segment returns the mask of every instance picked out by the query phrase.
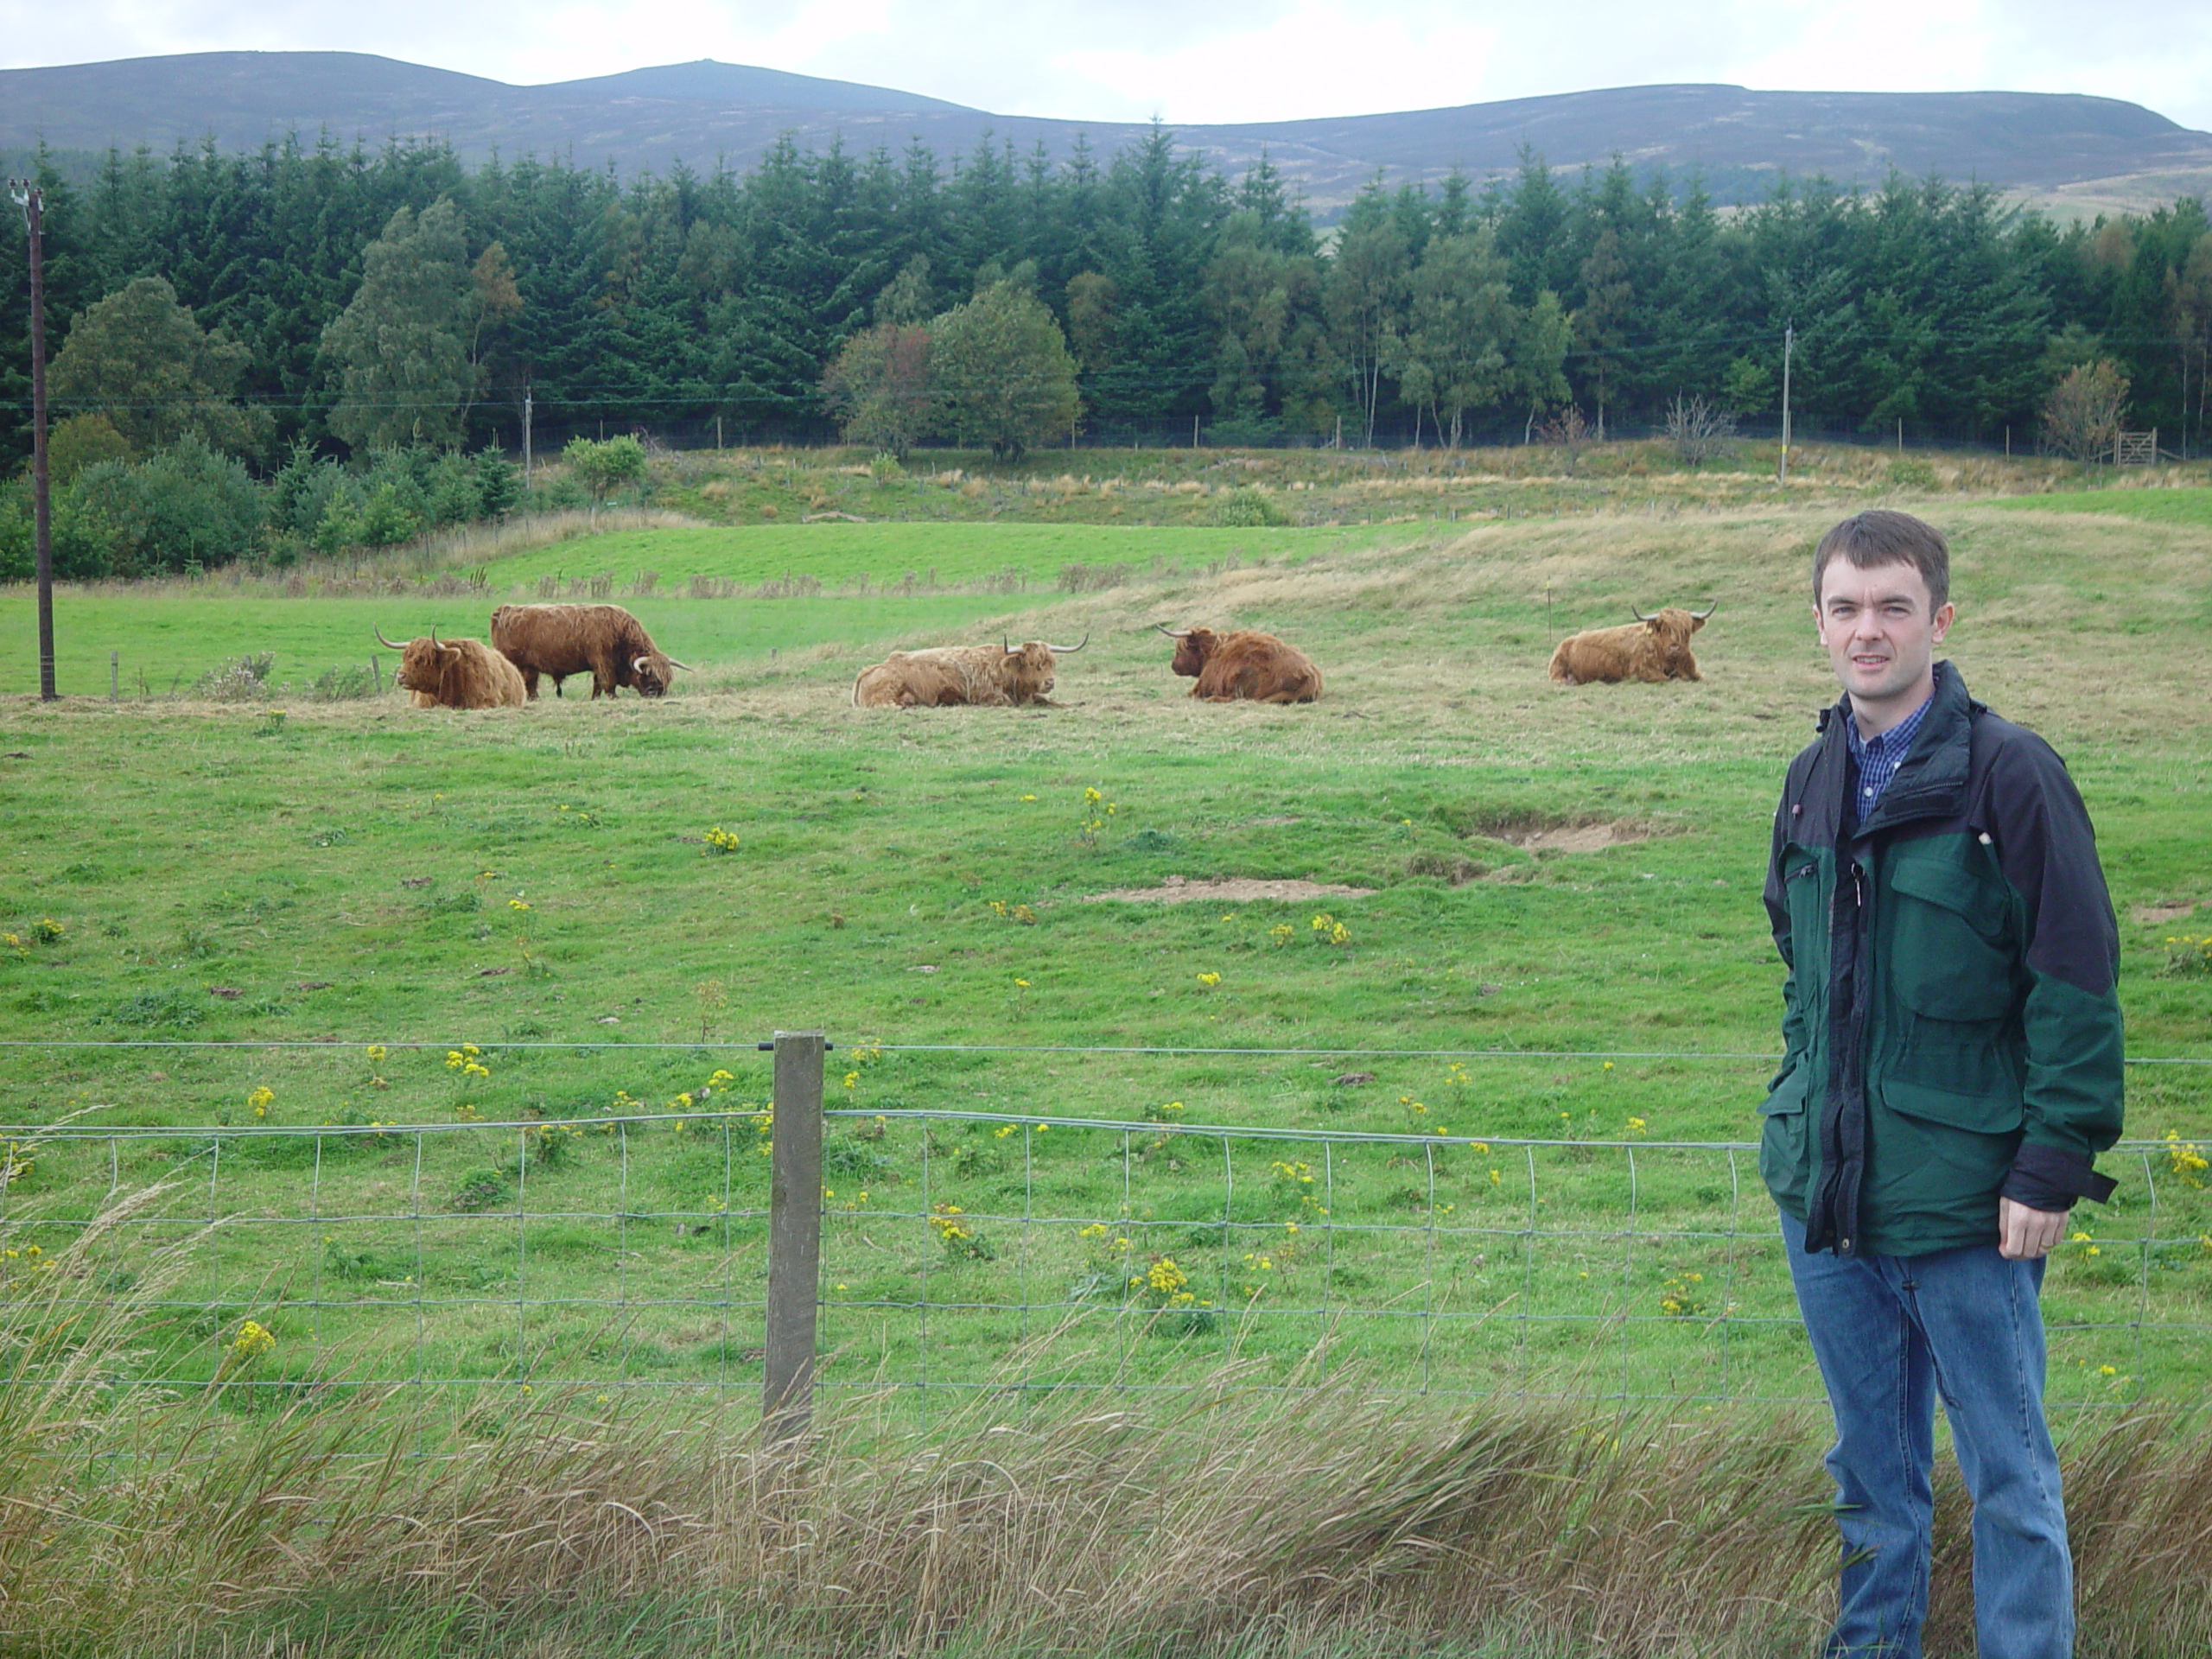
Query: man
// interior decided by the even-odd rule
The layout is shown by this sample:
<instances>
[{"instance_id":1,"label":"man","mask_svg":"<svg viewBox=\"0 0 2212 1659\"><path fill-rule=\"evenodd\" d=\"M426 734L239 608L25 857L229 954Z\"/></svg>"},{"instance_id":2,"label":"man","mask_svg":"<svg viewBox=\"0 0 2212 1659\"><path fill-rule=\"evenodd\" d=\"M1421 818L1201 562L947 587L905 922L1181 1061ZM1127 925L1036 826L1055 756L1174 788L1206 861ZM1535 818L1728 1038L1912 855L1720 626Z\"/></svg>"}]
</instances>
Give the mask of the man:
<instances>
[{"instance_id":1,"label":"man","mask_svg":"<svg viewBox=\"0 0 2212 1659\"><path fill-rule=\"evenodd\" d=\"M2091 1163L2121 1129L2121 1020L2114 988L2118 935L2084 807L2060 760L2042 740L1972 701L1954 664L1932 659L1952 623L1947 543L1936 530L1906 513L1872 510L1838 524L1820 543L1813 561L1816 627L1845 693L1787 772L1764 896L1788 976L1784 1059L1763 1111L1761 1173L1777 1201L1798 1300L1834 1410L1838 1440L1828 1455L1844 1549L1839 1618L1826 1652L1854 1659L1917 1659L1928 1595L1934 1398L1940 1390L1973 1505L1974 1583L1980 1659L2064 1659L2073 1646L2072 1581L2058 1468L2042 1407L2046 1353L2037 1299L2045 1263L2077 1198L2105 1199L2113 1186Z\"/></svg>"}]
</instances>

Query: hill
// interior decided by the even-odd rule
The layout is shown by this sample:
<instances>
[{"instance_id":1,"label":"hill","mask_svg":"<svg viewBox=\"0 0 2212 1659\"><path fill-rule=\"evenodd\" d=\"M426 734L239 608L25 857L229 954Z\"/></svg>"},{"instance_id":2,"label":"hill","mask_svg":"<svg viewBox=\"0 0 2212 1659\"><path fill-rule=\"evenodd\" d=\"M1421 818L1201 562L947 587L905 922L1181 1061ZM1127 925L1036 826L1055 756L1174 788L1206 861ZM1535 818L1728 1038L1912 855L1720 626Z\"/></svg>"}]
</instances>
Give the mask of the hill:
<instances>
[{"instance_id":1,"label":"hill","mask_svg":"<svg viewBox=\"0 0 2212 1659\"><path fill-rule=\"evenodd\" d=\"M717 162L745 169L785 132L817 150L839 139L861 149L923 141L944 157L989 141L1064 157L1081 137L1107 154L1143 134L1143 124L1004 116L901 91L705 60L529 87L363 54L335 52L222 52L0 72L0 153L22 150L40 141L72 153L201 141L249 149L292 133L378 143L391 137L441 137L467 158L561 154L632 173ZM1236 173L1266 152L1326 219L1380 168L1391 181L1435 181L1459 166L1478 180L1512 170L1523 144L1567 170L1621 156L1640 168L1696 169L1722 202L1757 200L1783 173L1873 183L1890 169L1983 180L2039 205L2088 209L2155 205L2212 185L2212 137L2125 100L2068 94L1765 92L1725 85L1673 85L1609 89L1406 112L1176 128L1179 141Z\"/></svg>"}]
</instances>

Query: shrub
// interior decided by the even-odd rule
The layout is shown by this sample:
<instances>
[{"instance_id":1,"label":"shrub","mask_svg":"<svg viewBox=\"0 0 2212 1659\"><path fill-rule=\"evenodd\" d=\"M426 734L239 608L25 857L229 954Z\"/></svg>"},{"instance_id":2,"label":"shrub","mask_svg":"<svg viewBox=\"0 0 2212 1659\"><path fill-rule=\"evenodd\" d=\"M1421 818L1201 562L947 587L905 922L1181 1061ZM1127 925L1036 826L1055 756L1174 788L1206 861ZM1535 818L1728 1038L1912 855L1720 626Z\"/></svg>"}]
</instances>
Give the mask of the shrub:
<instances>
[{"instance_id":1,"label":"shrub","mask_svg":"<svg viewBox=\"0 0 2212 1659\"><path fill-rule=\"evenodd\" d=\"M358 491L343 468L332 460L316 455L311 446L301 441L293 444L284 465L269 484L268 524L274 531L287 532L319 545L317 530L329 515L334 499L342 503L344 512L358 512Z\"/></svg>"},{"instance_id":2,"label":"shrub","mask_svg":"<svg viewBox=\"0 0 2212 1659\"><path fill-rule=\"evenodd\" d=\"M378 683L370 669L365 666L327 669L308 685L304 695L311 701L331 702L372 698L378 694Z\"/></svg>"},{"instance_id":3,"label":"shrub","mask_svg":"<svg viewBox=\"0 0 2212 1659\"><path fill-rule=\"evenodd\" d=\"M55 493L51 501L50 537L54 574L57 579L69 581L97 580L112 570L111 535L97 516L83 508L71 492ZM35 540L31 495L28 478L0 488L0 581L30 581L35 575Z\"/></svg>"},{"instance_id":4,"label":"shrub","mask_svg":"<svg viewBox=\"0 0 2212 1659\"><path fill-rule=\"evenodd\" d=\"M423 514L406 499L397 481L389 479L374 486L363 505L358 525L358 540L369 546L391 546L410 540L423 528Z\"/></svg>"},{"instance_id":5,"label":"shrub","mask_svg":"<svg viewBox=\"0 0 2212 1659\"><path fill-rule=\"evenodd\" d=\"M1268 494L1246 486L1230 490L1219 501L1213 514L1213 523L1222 527L1255 528L1283 525L1290 521Z\"/></svg>"},{"instance_id":6,"label":"shrub","mask_svg":"<svg viewBox=\"0 0 2212 1659\"><path fill-rule=\"evenodd\" d=\"M250 702L265 699L274 694L268 682L274 663L273 652L250 654L238 661L206 672L194 683L191 696L219 702Z\"/></svg>"},{"instance_id":7,"label":"shrub","mask_svg":"<svg viewBox=\"0 0 2212 1659\"><path fill-rule=\"evenodd\" d=\"M265 515L264 499L241 463L216 453L193 437L137 465L112 461L96 463L85 470L73 492L79 505L111 529L118 569L126 575L207 568L229 563L257 550Z\"/></svg>"},{"instance_id":8,"label":"shrub","mask_svg":"<svg viewBox=\"0 0 2212 1659\"><path fill-rule=\"evenodd\" d=\"M1666 419L1666 434L1681 463L1693 466L1734 454L1737 423L1733 414L1708 404L1700 395L1684 399L1678 394L1669 404Z\"/></svg>"}]
</instances>

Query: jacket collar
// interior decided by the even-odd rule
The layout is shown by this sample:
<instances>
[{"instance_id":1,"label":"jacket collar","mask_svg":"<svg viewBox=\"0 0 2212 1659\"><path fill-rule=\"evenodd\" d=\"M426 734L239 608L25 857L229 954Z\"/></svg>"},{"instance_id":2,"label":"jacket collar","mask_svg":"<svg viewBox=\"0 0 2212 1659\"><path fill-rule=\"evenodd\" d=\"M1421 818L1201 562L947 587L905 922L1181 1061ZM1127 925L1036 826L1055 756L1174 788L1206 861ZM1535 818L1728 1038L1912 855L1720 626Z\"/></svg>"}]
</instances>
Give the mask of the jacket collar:
<instances>
[{"instance_id":1,"label":"jacket collar","mask_svg":"<svg viewBox=\"0 0 2212 1659\"><path fill-rule=\"evenodd\" d=\"M1933 664L1934 690L1930 705L1913 743L1872 813L1857 827L1859 837L1912 818L1955 815L1964 808L1969 766L1971 720L1985 708L1970 697L1957 670L1947 658ZM1844 722L1851 719L1847 694L1821 713L1821 747L1812 779L1813 810L1830 840L1834 837L1848 778L1848 744Z\"/></svg>"}]
</instances>

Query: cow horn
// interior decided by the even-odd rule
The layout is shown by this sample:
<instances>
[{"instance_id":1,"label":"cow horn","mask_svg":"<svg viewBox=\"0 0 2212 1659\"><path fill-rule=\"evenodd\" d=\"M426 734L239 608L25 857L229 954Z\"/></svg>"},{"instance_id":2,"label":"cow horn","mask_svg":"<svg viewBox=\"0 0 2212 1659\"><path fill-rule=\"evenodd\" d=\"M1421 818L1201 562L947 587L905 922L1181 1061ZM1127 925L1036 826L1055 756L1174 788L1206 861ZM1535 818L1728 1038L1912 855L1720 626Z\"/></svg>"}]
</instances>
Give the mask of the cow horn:
<instances>
[{"instance_id":1,"label":"cow horn","mask_svg":"<svg viewBox=\"0 0 2212 1659\"><path fill-rule=\"evenodd\" d=\"M639 655L632 658L632 668L634 675L642 675L649 666L650 658L644 655Z\"/></svg>"},{"instance_id":2,"label":"cow horn","mask_svg":"<svg viewBox=\"0 0 2212 1659\"><path fill-rule=\"evenodd\" d=\"M1002 634L1002 648L1006 655L1010 656L1020 655L1019 649L1011 646L1009 640Z\"/></svg>"},{"instance_id":3,"label":"cow horn","mask_svg":"<svg viewBox=\"0 0 2212 1659\"><path fill-rule=\"evenodd\" d=\"M685 664L671 658L664 658L673 668L685 671L696 671L691 669L690 665Z\"/></svg>"},{"instance_id":4,"label":"cow horn","mask_svg":"<svg viewBox=\"0 0 2212 1659\"><path fill-rule=\"evenodd\" d=\"M389 649L404 652L406 648L404 645L393 642L386 639L381 634L381 631L372 624L372 632L379 644Z\"/></svg>"},{"instance_id":5,"label":"cow horn","mask_svg":"<svg viewBox=\"0 0 2212 1659\"><path fill-rule=\"evenodd\" d=\"M1047 644L1047 649L1058 654L1071 654L1081 650L1088 642L1088 631L1082 640L1076 646L1062 646Z\"/></svg>"},{"instance_id":6,"label":"cow horn","mask_svg":"<svg viewBox=\"0 0 2212 1659\"><path fill-rule=\"evenodd\" d=\"M1168 637L1179 639L1188 637L1190 631L1186 630L1179 632L1169 629L1164 624L1154 624L1155 628Z\"/></svg>"},{"instance_id":7,"label":"cow horn","mask_svg":"<svg viewBox=\"0 0 2212 1659\"><path fill-rule=\"evenodd\" d=\"M1700 622L1708 619L1717 609L1717 601L1704 611L1700 613L1692 613L1694 619Z\"/></svg>"}]
</instances>

